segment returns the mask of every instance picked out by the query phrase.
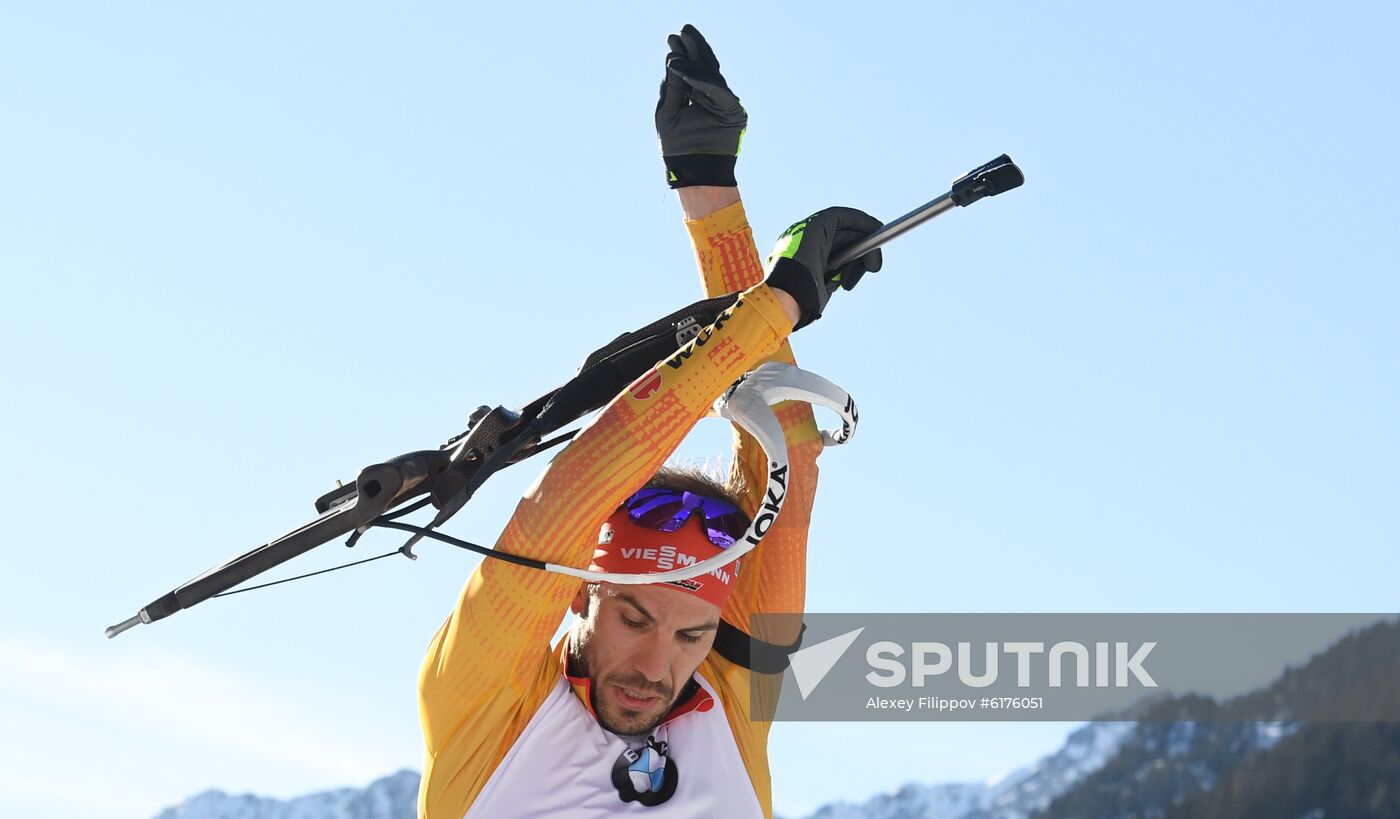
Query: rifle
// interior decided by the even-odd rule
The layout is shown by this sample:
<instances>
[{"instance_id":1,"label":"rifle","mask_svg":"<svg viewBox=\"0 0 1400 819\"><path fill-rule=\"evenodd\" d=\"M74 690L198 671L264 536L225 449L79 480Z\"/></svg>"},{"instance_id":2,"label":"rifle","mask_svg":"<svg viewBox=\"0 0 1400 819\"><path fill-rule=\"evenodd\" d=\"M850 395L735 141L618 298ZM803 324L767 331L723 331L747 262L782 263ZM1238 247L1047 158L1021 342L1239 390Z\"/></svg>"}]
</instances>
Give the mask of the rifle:
<instances>
[{"instance_id":1,"label":"rifle","mask_svg":"<svg viewBox=\"0 0 1400 819\"><path fill-rule=\"evenodd\" d=\"M523 566L586 577L588 572L501 552L434 531L458 512L493 473L572 439L579 430L558 431L598 409L657 364L694 339L736 301L736 293L697 302L616 338L588 355L573 378L515 410L482 405L471 414L467 428L435 449L414 451L363 468L353 481L315 499L316 518L301 527L218 565L142 607L137 614L104 630L109 639L139 624L152 623L213 597L260 588L399 554L415 559L414 544L426 537ZM1025 176L1005 153L955 180L949 191L885 225L865 239L836 253L828 265L834 270L938 215L1020 186ZM348 535L351 546L371 527L399 529L413 534L397 551L318 572L238 590L233 588L320 545ZM844 417L842 432L823 434L828 444L845 443L854 427L854 405L844 393L823 379L802 378L781 370L760 368L749 387L758 395L798 396L833 408ZM787 462L780 430L774 438L770 420L750 407L749 414L726 415L755 433L771 460ZM428 526L414 526L398 520L431 504L439 510ZM700 562L663 579L677 580L695 576L713 568ZM656 582L660 576L614 576L613 582ZM751 531L746 550L755 547L762 534ZM767 407L768 400L746 402ZM738 384L725 397L733 398Z\"/></svg>"}]
</instances>

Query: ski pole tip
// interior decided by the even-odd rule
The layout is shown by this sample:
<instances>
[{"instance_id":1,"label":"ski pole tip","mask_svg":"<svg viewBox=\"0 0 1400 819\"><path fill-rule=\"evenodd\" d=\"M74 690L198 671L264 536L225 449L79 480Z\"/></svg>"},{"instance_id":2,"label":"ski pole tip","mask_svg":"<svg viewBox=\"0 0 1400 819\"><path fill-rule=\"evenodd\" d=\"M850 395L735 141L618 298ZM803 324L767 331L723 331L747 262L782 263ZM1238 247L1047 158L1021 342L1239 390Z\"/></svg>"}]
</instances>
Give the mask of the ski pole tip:
<instances>
[{"instance_id":1,"label":"ski pole tip","mask_svg":"<svg viewBox=\"0 0 1400 819\"><path fill-rule=\"evenodd\" d=\"M108 627L104 632L105 636L110 639L144 622L143 618L138 614L118 624Z\"/></svg>"}]
</instances>

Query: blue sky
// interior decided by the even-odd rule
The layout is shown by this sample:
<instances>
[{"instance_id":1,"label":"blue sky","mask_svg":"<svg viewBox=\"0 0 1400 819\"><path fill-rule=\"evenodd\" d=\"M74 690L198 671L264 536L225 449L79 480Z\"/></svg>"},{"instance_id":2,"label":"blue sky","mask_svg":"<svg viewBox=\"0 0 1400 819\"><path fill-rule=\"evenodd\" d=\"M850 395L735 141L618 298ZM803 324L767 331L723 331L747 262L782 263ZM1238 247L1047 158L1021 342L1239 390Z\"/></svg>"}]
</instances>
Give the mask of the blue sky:
<instances>
[{"instance_id":1,"label":"blue sky","mask_svg":"<svg viewBox=\"0 0 1400 819\"><path fill-rule=\"evenodd\" d=\"M1026 170L1025 188L937 220L887 248L885 267L793 340L801 363L848 388L860 402L862 426L853 445L826 454L812 541L808 607L814 611L1393 611L1400 523L1397 232L1395 9L1391 4L1041 4L991 10L972 4L638 4L598 7L245 3L226 7L146 4L32 4L0 11L0 343L0 453L9 550L0 579L0 813L38 817L142 817L206 787L284 795L366 781L420 761L413 683L421 653L475 559L447 548L203 606L108 643L100 630L187 578L310 517L312 500L368 463L446 440L478 403L519 404L566 378L589 349L695 298L699 289L675 198L664 188L651 119L667 33L690 21L708 35L751 117L738 177L762 249L793 220L829 204L855 205L887 220L942 192L953 177L1005 151ZM772 744L776 807L789 814L907 782L986 778L1056 746L1068 725L779 725ZM448 530L471 539L493 538L538 464L499 475ZM728 431L708 421L681 450L692 459L723 452ZM347 558L333 545L298 562L309 571ZM367 537L365 555L398 541Z\"/></svg>"}]
</instances>

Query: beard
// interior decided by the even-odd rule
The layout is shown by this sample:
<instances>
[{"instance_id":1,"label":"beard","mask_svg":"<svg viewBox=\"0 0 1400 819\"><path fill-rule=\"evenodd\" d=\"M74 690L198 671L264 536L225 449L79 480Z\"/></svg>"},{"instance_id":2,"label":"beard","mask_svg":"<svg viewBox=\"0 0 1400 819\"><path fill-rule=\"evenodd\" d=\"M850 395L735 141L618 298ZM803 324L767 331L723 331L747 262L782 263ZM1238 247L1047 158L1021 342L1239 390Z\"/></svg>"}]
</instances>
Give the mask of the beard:
<instances>
[{"instance_id":1,"label":"beard","mask_svg":"<svg viewBox=\"0 0 1400 819\"><path fill-rule=\"evenodd\" d=\"M600 725L607 730L617 734L632 735L648 733L660 723L674 703L675 695L671 687L660 683L652 683L639 674L617 674L600 681L595 679L590 687L590 702ZM620 701L615 686L655 696L651 705L638 709Z\"/></svg>"}]
</instances>

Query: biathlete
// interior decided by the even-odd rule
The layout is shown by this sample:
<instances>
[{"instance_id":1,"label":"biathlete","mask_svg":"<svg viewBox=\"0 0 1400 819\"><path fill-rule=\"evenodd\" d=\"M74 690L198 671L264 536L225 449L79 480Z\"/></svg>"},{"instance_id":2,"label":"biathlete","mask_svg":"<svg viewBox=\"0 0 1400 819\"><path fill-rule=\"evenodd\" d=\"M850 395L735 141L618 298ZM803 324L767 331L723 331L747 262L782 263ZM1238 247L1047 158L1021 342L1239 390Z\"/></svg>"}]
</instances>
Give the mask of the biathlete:
<instances>
[{"instance_id":1,"label":"biathlete","mask_svg":"<svg viewBox=\"0 0 1400 819\"><path fill-rule=\"evenodd\" d=\"M593 583L488 559L474 569L451 614L432 640L420 673L420 711L427 752L418 809L424 819L472 817L772 817L767 744L770 723L751 713L751 684L776 697L783 653L798 643L798 632L749 637L755 613L803 611L806 538L822 443L809 405L793 402L775 408L787 441L790 469L783 511L756 550L720 569L683 582L645 585ZM720 554L742 535L763 498L767 460L755 440L737 428L734 466L725 482L662 465L692 427L731 383L767 360L794 363L787 335L821 316L831 294L882 265L878 249L835 272L825 269L835 249L873 233L881 222L859 211L836 207L815 214L784 232L766 266L760 264L733 172L747 118L701 33L689 26L671 37L656 119L668 181L678 192L708 296L741 291L732 307L691 346L691 354L660 365L613 399L553 461L521 501L495 545L500 551L615 573L652 573ZM567 609L575 615L565 636L552 648L549 642Z\"/></svg>"}]
</instances>

